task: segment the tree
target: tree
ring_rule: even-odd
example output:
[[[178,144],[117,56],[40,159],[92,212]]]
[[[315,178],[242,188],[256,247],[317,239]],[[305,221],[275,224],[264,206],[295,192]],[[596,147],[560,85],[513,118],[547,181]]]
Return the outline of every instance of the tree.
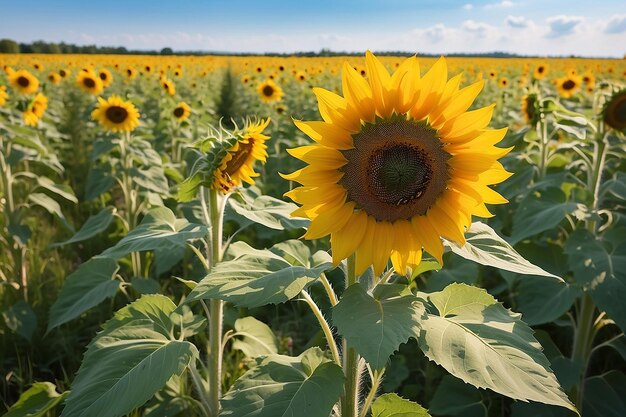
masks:
[[[161,48],[160,54],[163,55],[173,55],[173,51],[172,48],[166,47],[162,49]]]
[[[17,42],[14,41],[10,39],[1,39],[0,42],[0,53],[20,53],[20,48]]]

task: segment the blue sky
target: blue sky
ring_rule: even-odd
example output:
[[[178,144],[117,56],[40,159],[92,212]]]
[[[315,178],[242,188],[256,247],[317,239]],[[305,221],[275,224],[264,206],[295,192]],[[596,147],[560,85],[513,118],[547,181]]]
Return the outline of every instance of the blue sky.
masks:
[[[626,2],[622,0],[599,0],[592,3],[560,0],[359,0],[278,1],[274,0],[211,0],[199,1],[125,0],[82,1],[70,0],[30,0],[23,2],[0,0],[0,38],[8,37],[23,42],[37,40],[118,46],[136,49],[158,49],[168,46],[178,50],[194,50],[248,52],[290,52],[328,48],[338,51],[391,50],[437,53],[503,51],[523,54],[607,56],[622,57],[626,52]]]

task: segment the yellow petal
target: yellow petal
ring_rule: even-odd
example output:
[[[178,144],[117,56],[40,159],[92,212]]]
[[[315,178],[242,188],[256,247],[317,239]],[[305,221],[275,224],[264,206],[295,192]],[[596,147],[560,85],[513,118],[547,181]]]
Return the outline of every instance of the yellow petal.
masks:
[[[421,90],[415,104],[411,110],[411,114],[414,119],[419,120],[423,119],[433,110],[439,101],[445,87],[447,79],[447,66],[445,58],[442,56],[430,69],[422,78],[420,82]]]
[[[454,221],[439,205],[436,204],[430,208],[427,214],[429,220],[431,224],[435,229],[439,235],[447,239],[462,244],[466,243],[462,229],[462,225]]]
[[[374,100],[372,94],[371,88],[367,82],[352,66],[345,62],[342,71],[342,85],[343,93],[348,104],[351,107],[359,114],[361,120],[368,122],[373,122],[376,115]]]
[[[381,275],[384,271],[388,263],[393,244],[393,228],[392,224],[386,221],[376,222],[376,227],[374,231],[375,250],[373,254],[373,264],[375,275]]]
[[[291,155],[309,164],[315,165],[316,167],[324,169],[336,169],[341,167],[348,162],[341,152],[335,149],[316,145],[309,145],[286,150]]]
[[[429,254],[436,258],[440,264],[444,264],[442,258],[444,250],[440,236],[431,224],[427,217],[428,216],[415,216],[411,222],[416,236],[423,245],[423,246]]]
[[[343,177],[344,173],[337,170],[321,170],[316,167],[308,166],[289,174],[278,173],[281,177],[289,181],[296,181],[303,185],[307,185],[312,186],[320,184],[327,184],[336,183]]]
[[[481,80],[456,92],[452,98],[447,102],[445,107],[441,111],[441,118],[434,123],[444,122],[457,117],[469,109],[469,108],[484,86],[484,80]]]
[[[355,202],[350,202],[342,205],[335,209],[320,213],[312,220],[306,233],[304,236],[305,239],[318,239],[338,230],[342,228],[350,219],[355,206]]]
[[[487,127],[492,117],[495,106],[494,104],[475,110],[463,113],[457,117],[446,122],[439,132],[443,137],[441,141],[453,141],[467,134],[475,131],[479,131]]]
[[[376,221],[373,217],[367,216],[367,220],[366,231],[360,245],[357,249],[356,256],[356,274],[359,275],[363,274],[368,267],[373,263],[373,254],[376,249],[377,251],[376,243],[373,234],[376,227]]]
[[[377,113],[380,117],[385,118],[389,117],[392,113],[394,104],[390,92],[391,77],[382,63],[368,50],[366,53],[366,63],[368,78],[374,100]]]
[[[345,224],[343,228],[331,234],[331,242],[333,262],[335,266],[348,257],[359,247],[364,237],[367,226],[367,214],[361,210],[357,212],[353,213],[351,219]]]
[[[342,97],[330,91],[320,88],[313,88],[312,90],[317,98],[319,111],[324,121],[334,124],[350,132],[356,132],[360,130],[360,120],[357,113],[349,109],[346,100]]]
[[[331,148],[342,150],[350,149],[354,147],[352,138],[349,132],[343,129],[338,126],[321,121],[306,121],[308,122],[294,120],[294,124],[303,132],[313,140],[321,145]]]
[[[415,56],[412,56],[404,61],[397,69],[391,77],[391,89],[392,95],[396,97],[396,101],[394,106],[397,113],[402,114],[406,114],[414,104],[417,97],[417,86],[420,80],[420,75],[419,64]]]

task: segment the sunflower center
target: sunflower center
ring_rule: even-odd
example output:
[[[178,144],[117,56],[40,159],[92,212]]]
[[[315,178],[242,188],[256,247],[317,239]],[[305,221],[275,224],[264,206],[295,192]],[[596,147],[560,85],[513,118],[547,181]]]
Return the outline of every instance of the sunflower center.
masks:
[[[229,176],[233,176],[245,163],[248,157],[252,151],[254,143],[254,139],[249,138],[247,143],[239,143],[239,148],[233,155],[232,159],[228,161],[226,166],[225,171]]]
[[[565,81],[562,86],[564,90],[569,90],[573,89],[576,85],[576,84],[573,80],[569,80],[569,79]]]
[[[107,78],[107,74],[103,72],[102,71],[99,75],[101,80],[104,81],[106,81],[108,77]]]
[[[178,118],[182,117],[184,113],[184,109],[181,107],[176,107],[174,111],[174,116]]]
[[[263,87],[262,91],[265,97],[270,97],[273,95],[274,91],[273,87],[269,85],[267,85]]]
[[[106,111],[106,116],[108,120],[114,123],[119,124],[124,122],[128,116],[128,112],[125,108],[118,106],[110,106]]]
[[[358,207],[379,221],[395,221],[425,214],[445,188],[449,176],[447,161],[451,156],[444,151],[436,131],[423,122],[419,123],[402,119],[392,119],[365,125],[359,133],[353,135],[354,148],[342,152],[349,162],[340,170],[345,173],[340,182],[347,189],[348,199],[356,203]]]
[[[542,66],[541,65],[538,69],[538,73],[540,74],[544,72],[545,68]]]
[[[23,76],[21,76],[17,79],[17,83],[22,87],[27,87],[30,85],[30,81],[27,77]]]
[[[93,79],[89,78],[85,78],[83,81],[83,84],[88,88],[94,88],[95,86],[95,82]]]
[[[615,119],[619,122],[623,124],[626,123],[626,99],[624,99],[616,105],[615,110]]]

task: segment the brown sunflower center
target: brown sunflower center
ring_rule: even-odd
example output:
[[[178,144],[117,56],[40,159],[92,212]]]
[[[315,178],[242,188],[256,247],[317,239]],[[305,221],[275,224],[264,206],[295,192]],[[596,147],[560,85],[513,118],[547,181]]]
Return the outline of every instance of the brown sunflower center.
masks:
[[[274,92],[274,88],[270,85],[267,85],[263,87],[262,91],[263,95],[267,97],[271,97],[272,96]]]
[[[232,159],[228,161],[226,166],[225,171],[229,176],[233,176],[245,163],[248,157],[252,153],[254,143],[254,139],[249,138],[247,143],[240,143],[237,151],[233,154]]]
[[[448,160],[451,156],[443,150],[442,144],[436,135],[436,131],[424,123],[418,123],[401,119],[393,119],[367,125],[358,133],[353,136],[354,148],[342,152],[348,162],[341,170],[345,173],[340,182],[346,188],[349,200],[354,201],[358,207],[379,221],[395,221],[425,214],[445,188],[448,178]]]
[[[99,75],[99,76],[102,81],[106,81],[108,77],[106,73],[105,72],[101,72]]]
[[[626,128],[626,93],[622,93],[622,94],[615,96],[609,103],[607,108],[605,112],[605,123],[611,127],[616,129],[621,130]]]
[[[623,124],[626,123],[626,98],[620,102],[616,105],[614,113],[614,116],[617,121]]]
[[[83,83],[87,88],[94,88],[96,84],[95,85],[95,81],[91,78],[87,77],[88,78],[84,78]]]
[[[29,86],[30,85],[30,81],[27,77],[23,76],[19,76],[17,80],[18,85],[19,85],[24,88]]]
[[[61,76],[61,77],[65,77],[66,75],[66,71],[64,70],[60,70],[59,73]]]
[[[128,111],[124,108],[119,106],[110,106],[106,111],[106,116],[108,120],[114,123],[119,124],[123,123],[127,119],[128,115]]]
[[[570,90],[576,87],[576,83],[572,80],[567,79],[562,85],[562,88],[565,90]]]
[[[545,68],[543,66],[539,66],[541,67],[538,67],[538,73],[541,74],[544,72]]]
[[[179,118],[182,117],[184,113],[184,109],[181,107],[177,107],[176,109],[175,107],[174,113],[173,111],[175,117]]]

